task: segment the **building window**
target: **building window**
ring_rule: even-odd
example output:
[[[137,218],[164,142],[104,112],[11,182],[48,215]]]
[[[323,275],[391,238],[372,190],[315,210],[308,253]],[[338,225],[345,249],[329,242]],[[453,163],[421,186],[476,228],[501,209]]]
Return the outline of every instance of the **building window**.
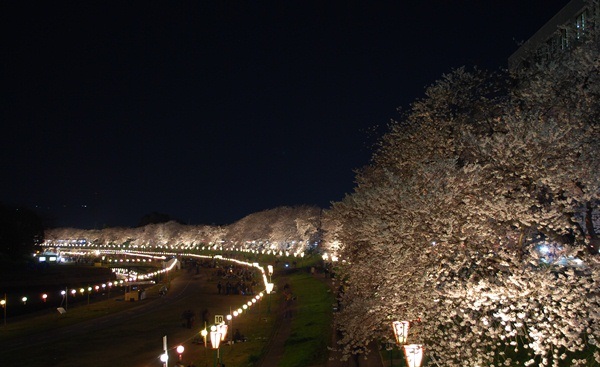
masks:
[[[583,36],[584,32],[585,34],[586,26],[587,13],[588,12],[584,11],[576,17],[575,24],[575,31],[576,35],[575,35],[577,39],[581,39],[579,38]]]
[[[568,28],[562,28],[564,29],[560,29],[560,44],[561,50],[564,50],[569,48],[569,33]]]

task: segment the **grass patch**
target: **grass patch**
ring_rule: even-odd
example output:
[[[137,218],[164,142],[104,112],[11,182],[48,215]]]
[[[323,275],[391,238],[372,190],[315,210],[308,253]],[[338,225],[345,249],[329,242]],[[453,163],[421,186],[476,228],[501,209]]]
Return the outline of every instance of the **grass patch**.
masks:
[[[0,343],[11,339],[39,333],[43,333],[52,329],[76,324],[91,319],[128,310],[140,305],[140,303],[120,301],[116,301],[123,298],[123,290],[115,290],[112,297],[102,301],[98,301],[88,305],[82,304],[78,304],[69,308],[66,314],[60,315],[55,309],[51,309],[41,314],[35,316],[27,317],[15,322],[8,320],[7,324],[1,328],[3,332],[0,335]],[[148,293],[158,293],[158,286],[153,286],[154,289],[149,289]]]
[[[280,367],[301,367],[324,363],[328,355],[327,345],[331,339],[332,305],[334,298],[328,286],[320,279],[313,276],[307,272],[289,274],[289,283],[293,294],[297,297],[295,302],[296,309],[293,314],[290,338],[286,341],[284,355],[280,363]]]
[[[98,367],[111,366],[160,366],[158,358],[162,351],[162,337],[167,334],[171,360],[176,357],[174,347],[180,343],[186,348],[183,356],[185,365],[192,363],[199,367],[213,365],[215,354],[209,343],[206,349],[198,333],[204,327],[198,320],[191,329],[182,327],[181,311],[188,309],[194,310],[199,321],[201,309],[208,308],[211,319],[216,315],[226,315],[232,307],[238,307],[249,300],[249,296],[235,295],[216,295],[217,278],[211,275],[212,269],[202,269],[201,279],[191,280],[202,289],[198,292],[191,292],[164,307],[155,289],[147,289],[148,300],[137,302],[116,301],[112,299],[71,308],[62,317],[56,312],[7,323],[6,327],[0,326],[0,343],[6,343],[32,335],[36,335],[69,325],[79,326],[82,321],[91,320],[108,314],[135,315],[118,324],[97,329],[90,333],[78,333],[72,337],[67,336],[31,347],[25,343],[0,351],[1,365],[56,366],[67,367],[74,366]],[[221,360],[229,367],[246,367],[255,365],[264,352],[268,339],[272,335],[276,313],[267,313],[267,300],[263,299],[260,304],[234,319],[232,329],[239,328],[249,341],[232,345],[222,344],[220,351]],[[157,307],[141,313],[135,309],[147,302],[158,302]],[[278,301],[274,296],[271,307],[277,309]],[[174,271],[173,275],[183,274]]]

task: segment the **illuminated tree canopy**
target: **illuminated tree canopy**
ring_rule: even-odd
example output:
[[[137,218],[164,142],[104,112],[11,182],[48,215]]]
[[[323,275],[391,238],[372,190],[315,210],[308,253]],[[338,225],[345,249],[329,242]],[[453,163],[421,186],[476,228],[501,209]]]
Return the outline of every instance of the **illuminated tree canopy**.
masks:
[[[298,206],[296,207],[280,207],[251,214],[230,225],[224,226],[196,225],[187,225],[172,221],[164,223],[154,223],[134,228],[125,228],[117,227],[98,230],[90,230],[70,228],[60,228],[47,230],[45,234],[48,241],[83,239],[98,246],[115,245],[126,245],[133,248],[175,248],[215,245],[222,249],[227,250],[233,247],[260,250],[264,249],[278,251],[302,252],[313,243],[320,241],[321,221],[321,209],[313,206]]]
[[[365,349],[372,340],[392,340],[391,321],[421,319],[408,335],[409,343],[424,343],[428,356],[447,366],[582,365],[600,358],[596,347],[600,332],[600,267],[594,218],[598,216],[600,185],[600,57],[598,37],[591,37],[587,42],[560,59],[511,74],[460,69],[452,71],[426,90],[425,97],[415,102],[399,121],[393,122],[373,156],[372,163],[357,174],[355,190],[326,213],[326,221],[336,224],[326,238],[335,239],[346,262],[340,267],[344,284],[343,307],[335,319],[344,336],[340,346],[347,356]]]

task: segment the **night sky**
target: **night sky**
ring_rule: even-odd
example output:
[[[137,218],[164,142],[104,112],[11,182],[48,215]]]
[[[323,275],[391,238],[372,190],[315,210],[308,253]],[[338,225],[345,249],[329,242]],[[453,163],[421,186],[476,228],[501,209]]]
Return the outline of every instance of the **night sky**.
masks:
[[[5,1],[0,5],[2,54],[0,202],[28,206],[46,217],[48,225],[87,228],[136,225],[143,215],[158,211],[189,224],[229,224],[249,214],[278,206],[315,205],[326,208],[354,189],[354,170],[368,164],[375,142],[391,119],[398,117],[397,107],[405,108],[441,75],[463,65],[492,69],[505,67],[518,42],[527,39],[569,1],[565,0],[391,1],[138,1],[89,1]]]

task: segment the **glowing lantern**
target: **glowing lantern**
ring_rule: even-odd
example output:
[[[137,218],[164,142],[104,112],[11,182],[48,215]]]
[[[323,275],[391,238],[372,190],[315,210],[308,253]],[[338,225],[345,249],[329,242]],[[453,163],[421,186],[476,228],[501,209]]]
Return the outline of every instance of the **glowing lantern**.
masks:
[[[220,344],[221,338],[221,334],[217,329],[217,327],[213,325],[211,328],[210,335],[211,345],[213,349],[218,349]]]
[[[393,329],[397,344],[402,345],[406,343],[407,337],[408,332],[410,323],[407,321],[394,321],[393,324]]]
[[[408,345],[404,345],[404,351],[406,358],[407,365],[410,367],[420,367],[422,362],[423,356],[423,348],[421,344],[410,344]]]

